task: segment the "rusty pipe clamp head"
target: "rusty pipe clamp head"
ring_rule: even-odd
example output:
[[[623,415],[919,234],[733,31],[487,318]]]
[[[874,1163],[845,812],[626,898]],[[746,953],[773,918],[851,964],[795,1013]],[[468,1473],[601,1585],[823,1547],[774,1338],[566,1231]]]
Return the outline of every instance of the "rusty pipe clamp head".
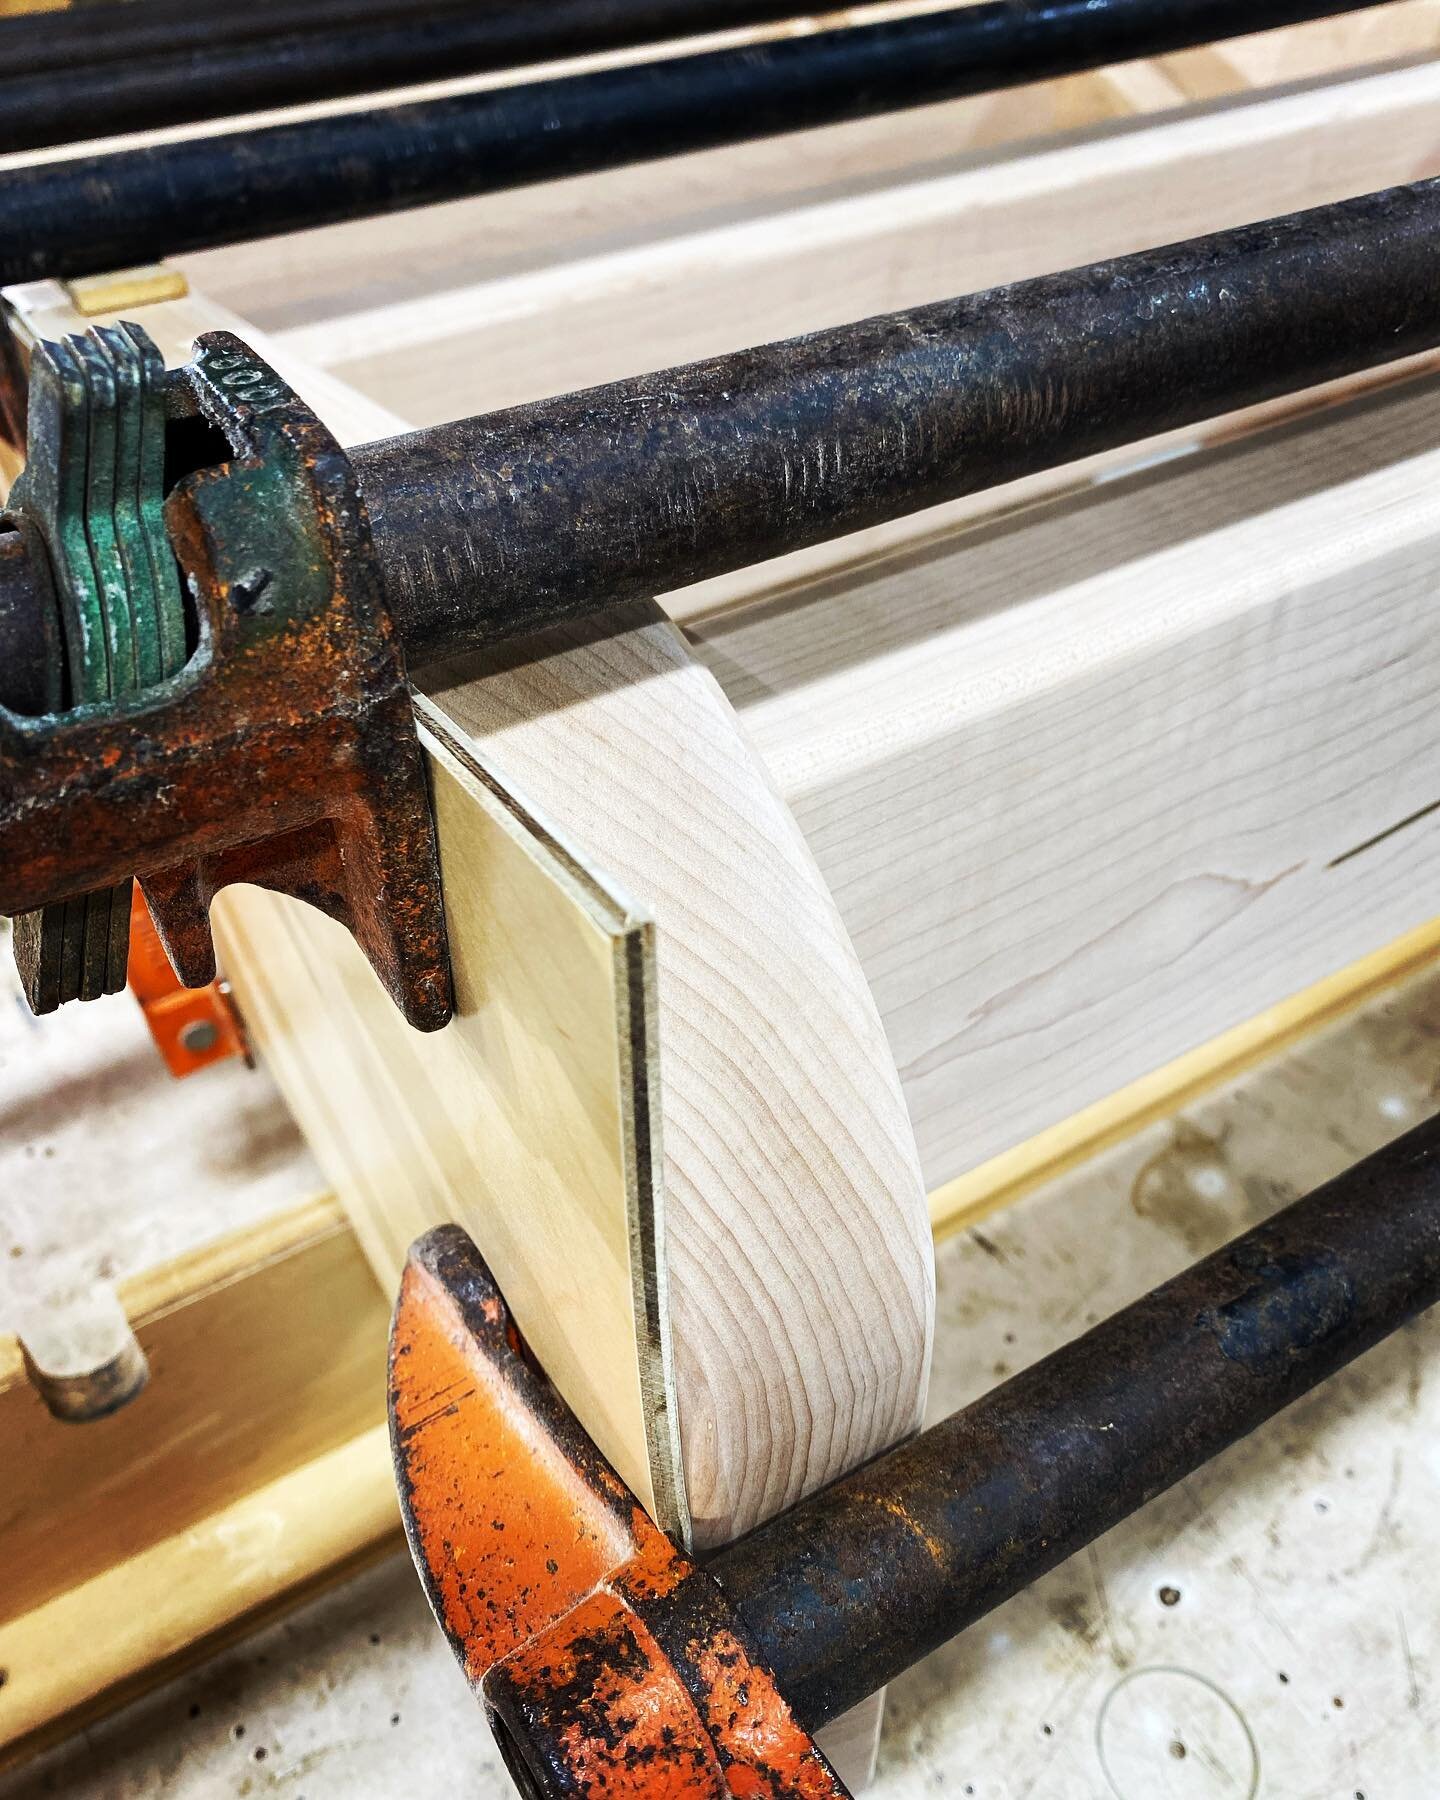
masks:
[[[847,1791],[793,1713],[723,1589],[658,1530],[530,1358],[491,1275],[467,1234],[449,1225],[431,1232],[412,1248],[402,1280],[390,1345],[390,1420],[397,1479],[409,1545],[433,1609],[490,1719],[501,1752],[526,1800],[603,1795],[640,1800],[845,1800]]]
[[[29,715],[0,708],[0,912],[16,915],[16,952],[30,1003],[38,1012],[124,984],[131,879],[138,875],[165,949],[183,983],[203,986],[216,974],[209,901],[225,885],[246,881],[306,900],[347,926],[412,1026],[435,1030],[450,1017],[452,999],[437,849],[414,714],[355,475],[340,445],[278,375],[229,333],[200,337],[193,362],[168,376],[144,332],[126,326],[37,348],[32,356],[26,466],[0,522],[0,556],[22,541],[34,574],[32,603],[44,609],[52,662],[32,684],[40,699]]]

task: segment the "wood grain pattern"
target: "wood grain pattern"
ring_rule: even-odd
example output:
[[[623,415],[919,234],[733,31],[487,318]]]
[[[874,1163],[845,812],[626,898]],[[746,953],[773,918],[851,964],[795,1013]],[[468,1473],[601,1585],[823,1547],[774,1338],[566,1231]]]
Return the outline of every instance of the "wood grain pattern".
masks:
[[[141,1397],[110,1418],[77,1427],[54,1421],[31,1386],[10,1340],[0,1342],[0,1444],[4,1445],[5,1477],[0,1512],[0,1620],[11,1620],[232,1501],[239,1485],[256,1486],[384,1421],[383,1342],[387,1305],[333,1201],[300,1207],[121,1286],[120,1295],[155,1374]],[[285,1331],[257,1321],[284,1317]]]
[[[347,222],[294,237],[192,253],[184,261],[196,285],[272,333],[338,321],[361,309],[438,301],[458,290],[576,265],[626,250],[664,255],[666,244],[700,230],[851,194],[963,164],[998,145],[1129,114],[1134,99],[1099,73],[667,159],[661,171],[647,163],[418,210],[385,221],[395,254],[376,259],[373,221]],[[1181,97],[1169,87],[1167,105]]]
[[[1264,1010],[1236,1026],[931,1192],[931,1222],[938,1242],[967,1229],[1159,1121],[1169,1119],[1290,1048],[1405,982],[1412,982],[1440,961],[1440,916]]]
[[[385,1422],[332,1446],[313,1449],[306,1458],[254,1490],[238,1489],[228,1503],[75,1586],[62,1587],[43,1605],[0,1624],[0,1655],[10,1676],[0,1714],[0,1768],[23,1759],[239,1637],[258,1629],[277,1614],[403,1546]]]
[[[226,961],[267,1056],[369,1243],[404,1241],[445,1215],[466,1223],[491,1260],[527,1336],[592,1433],[665,1525],[701,1549],[718,1546],[917,1428],[923,1408],[933,1327],[933,1246],[914,1142],[883,1028],[833,902],[794,822],[744,737],[723,694],[658,608],[647,604],[610,635],[556,634],[541,651],[452,667],[432,681],[425,718],[457,979],[458,1017],[434,1038],[410,1034],[344,934],[271,895],[223,895],[215,908]],[[577,900],[540,856],[565,842],[624,917],[577,949]],[[857,1786],[874,1762],[879,1699],[832,1727],[826,1745]],[[496,795],[515,819],[507,881],[493,828]],[[312,979],[276,960],[275,942],[288,933]],[[643,894],[653,936],[617,895]],[[627,952],[655,980],[626,986]]]
[[[802,175],[815,133],[788,140],[801,171],[788,195],[771,161],[737,173],[730,217],[709,187],[689,223],[680,208],[655,237],[579,240],[583,209],[571,225],[572,260],[532,273],[523,245],[510,260],[518,272],[277,335],[279,353],[335,359],[347,379],[404,404],[412,417],[446,417],[637,372],[644,368],[1073,263],[1435,172],[1440,65],[1431,63],[1253,99],[1222,112],[1202,110],[1134,128],[1107,129],[1077,143],[1026,145],[1009,157],[934,177],[926,151],[942,166],[955,147],[914,118],[909,146],[911,181],[899,159],[886,167],[893,185],[873,192],[842,160],[837,190],[822,199]],[[1001,494],[972,498],[663,598],[677,620],[768,597],[779,583],[856,566],[862,559],[1071,484],[1082,471],[1058,471]],[[1282,35],[1310,69],[1341,68],[1354,30],[1376,58],[1384,55],[1386,20],[1409,51],[1440,16],[1431,0],[1335,21],[1317,52],[1317,23]],[[1142,77],[1174,89],[1182,74],[1194,85],[1214,52],[1198,50],[1177,58],[1097,74],[1109,97],[1070,102],[1111,121]],[[424,265],[431,283],[441,278],[444,255],[437,244]],[[684,178],[714,182],[716,173],[681,158]],[[304,295],[308,279],[298,269],[285,292]],[[1260,50],[1276,34],[1261,34],[1242,49]],[[1211,91],[1230,91],[1211,70]],[[606,217],[598,192],[587,203]]]
[[[878,1018],[832,902],[800,835],[739,730],[724,696],[656,608],[643,608],[612,636],[559,633],[532,659],[455,665],[426,682],[431,701],[527,800],[632,892],[642,893],[655,918],[664,1157],[663,1210],[682,1453],[695,1543],[716,1546],[913,1428],[929,1355],[931,1271],[928,1223],[905,1110]]]
[[[309,910],[248,890],[219,898],[215,925],[248,1018],[381,1271],[394,1275],[404,1243],[440,1217],[457,1216],[475,1231],[532,1339],[587,1425],[665,1522],[703,1547],[721,1543],[913,1429],[923,1405],[934,1299],[931,1236],[914,1143],[885,1036],[844,928],[804,841],[714,681],[654,607],[612,637],[556,639],[541,659],[452,672],[435,688],[431,756],[462,1005],[456,1024],[429,1040],[403,1031],[345,936]],[[659,1064],[643,1130],[631,1028],[620,1015],[615,943],[655,919]],[[571,965],[556,950],[575,929],[575,893],[563,891],[541,930],[535,916],[558,881],[557,854],[613,909],[607,948],[596,932]],[[314,388],[283,349],[276,361],[345,437],[373,432],[376,407],[331,381]],[[205,322],[206,302],[194,295],[149,309],[146,322],[173,361]],[[521,888],[494,885],[497,849],[520,843]],[[63,294],[31,294],[32,320],[63,330]],[[663,1165],[651,1207],[640,1180],[636,1136]],[[601,1200],[579,1170],[609,1170]]]
[[[1293,96],[1245,108],[1222,134],[1205,172],[1212,180],[1218,170],[1255,167],[1257,147],[1269,144],[1332,143],[1338,128],[1352,153],[1359,145],[1365,154],[1404,155],[1405,131],[1377,130],[1376,120],[1383,119],[1389,128],[1418,118],[1428,90],[1429,72],[1412,70],[1351,84],[1345,94]],[[754,707],[757,729],[774,729],[779,735],[769,740],[776,768],[787,788],[807,810],[807,818],[818,822],[816,828],[836,871],[844,858],[834,826],[827,823],[827,805],[841,791],[835,769],[827,767],[814,781],[806,758],[824,763],[830,752],[821,745],[827,729],[819,711],[809,705],[813,674],[792,672],[781,679],[767,662],[770,650],[756,649],[756,662],[749,661],[752,648],[763,643],[768,624],[792,605],[803,611],[815,596],[811,592],[776,601],[773,608],[761,608],[752,622],[759,636],[747,638],[744,653],[736,654],[741,638],[729,636],[724,629],[707,634],[706,647],[721,675],[730,682],[737,699],[749,710],[756,699],[751,678],[761,668],[761,684],[773,688],[773,707]],[[1065,153],[1069,173],[1056,199],[1052,156],[1022,158],[1023,172],[1016,176],[1016,164],[1003,173],[1012,179],[1003,198],[1012,201],[1026,193],[1044,196],[1042,211],[1036,214],[1037,237],[1051,244],[1061,219],[1073,233],[1094,232],[1097,220],[1124,212],[1133,216],[1134,207],[1114,204],[1122,189],[1128,202],[1144,197],[1146,181],[1163,167],[1173,175],[1196,145],[1199,121],[1182,120],[1127,139],[1099,142]],[[929,1168],[936,1177],[952,1175],[974,1153],[969,1146],[968,1129],[957,1110],[955,1078],[944,1057],[929,1046],[905,1062],[912,1100],[923,1088]],[[850,917],[862,922],[867,961],[876,969],[883,969],[885,935],[875,921],[886,905],[851,872],[845,875],[840,891]],[[880,591],[890,604],[882,583],[891,578],[913,583],[913,570],[900,571],[898,566],[888,570],[878,567],[853,585],[855,617],[861,617]],[[886,1018],[893,1038],[906,1043],[905,1028],[897,1022],[903,1014],[913,1019],[925,1010],[903,991],[904,982],[883,973],[880,977],[899,997],[886,1004]],[[869,234],[872,244],[886,241],[876,237],[878,214],[873,203],[867,213],[865,206],[848,206],[841,236],[848,234],[851,245]],[[795,708],[794,717],[806,712],[806,722],[796,741],[782,744],[783,731],[776,722],[785,710],[786,679],[796,691],[806,691],[806,706]],[[873,732],[873,764],[865,765],[865,755],[856,752],[852,776],[863,766],[879,769],[889,754],[884,725],[876,725]],[[891,804],[896,820],[907,817],[919,835],[938,836],[922,804],[909,813]],[[883,256],[873,256],[851,263],[861,271],[854,279],[867,280],[865,270],[877,263],[891,268]],[[863,706],[854,714],[852,738],[864,737],[866,713]],[[857,306],[853,285],[837,303],[852,312]],[[915,670],[899,655],[892,658],[897,671],[903,666],[907,676]],[[1207,183],[1199,179],[1187,184],[1186,191],[1200,193]],[[844,710],[849,700],[839,696],[840,671],[836,671],[837,705]],[[556,341],[569,342],[572,335],[562,330],[551,334]],[[452,408],[457,402],[453,384],[453,363],[448,397]],[[884,200],[893,218],[897,202],[892,194]],[[903,682],[891,687],[888,705],[894,710],[894,698]],[[1170,205],[1174,183],[1162,184]],[[936,547],[934,557],[943,561],[950,552]],[[869,816],[858,805],[853,815],[862,821]],[[827,218],[838,218],[841,208],[826,209]],[[926,901],[922,892],[920,904],[938,906],[940,901]],[[815,245],[807,241],[799,247],[809,253]],[[924,184],[925,192],[933,197],[934,184]],[[1045,261],[1056,261],[1053,251],[1046,251]],[[883,866],[883,857],[878,857],[870,867]],[[826,787],[832,775],[836,775],[835,788]],[[1000,1121],[999,1130],[1016,1129]],[[908,873],[909,862],[895,865]],[[937,998],[932,1004],[937,1011],[943,1006]],[[1266,158],[1259,157],[1260,166],[1270,166]],[[1140,155],[1132,155],[1141,138]],[[798,268],[801,259],[798,253],[792,259]],[[921,560],[929,561],[932,552],[925,552]],[[1198,629],[1195,619],[1185,629]],[[1015,716],[1025,710],[1016,703]],[[956,204],[953,193],[945,203]],[[866,679],[856,676],[862,689]],[[977,183],[970,181],[972,197]],[[444,307],[437,316],[444,322]],[[915,743],[925,740],[921,731]],[[910,189],[910,199],[920,190]],[[979,943],[990,941],[982,934]]]
[[[801,837],[755,761],[720,690],[657,611],[647,607],[615,636],[557,636],[538,658],[454,666],[430,684],[430,739],[461,1003],[458,1021],[433,1040],[406,1033],[351,946],[333,928],[286,908],[300,963],[276,960],[274,901],[228,906],[221,933],[248,1015],[383,1269],[427,1222],[455,1215],[478,1235],[546,1364],[621,1469],[671,1526],[705,1547],[722,1542],[914,1427],[929,1361],[931,1257],[928,1222],[908,1124],[881,1027],[837,915]],[[611,893],[643,892],[653,920],[657,1059],[645,1135],[663,1160],[650,1209],[620,1158],[627,1131],[614,1115],[619,981],[605,985],[619,947],[572,958],[573,900],[553,885],[550,917],[535,883],[506,892],[479,795],[451,783],[459,759],[525,797],[526,856],[543,841],[578,846],[576,869],[601,864]],[[644,1276],[657,1274],[673,1372],[660,1366],[661,1340],[636,1342]]]
[[[327,1199],[306,1204],[120,1284],[120,1295],[153,1371],[146,1392],[113,1417],[79,1426],[55,1421],[27,1379],[15,1340],[0,1337],[0,1569],[0,1668],[0,1764],[71,1710],[88,1706],[167,1659],[300,1591],[343,1562],[397,1541],[399,1525],[384,1425],[384,1354],[388,1304],[338,1206]]]
[[[1427,622],[1440,565],[1434,380],[1042,506],[696,626],[695,646],[722,682],[806,833],[848,926],[888,1028],[931,1186],[953,1178],[1430,918],[1440,869],[1432,692],[1440,668]]]

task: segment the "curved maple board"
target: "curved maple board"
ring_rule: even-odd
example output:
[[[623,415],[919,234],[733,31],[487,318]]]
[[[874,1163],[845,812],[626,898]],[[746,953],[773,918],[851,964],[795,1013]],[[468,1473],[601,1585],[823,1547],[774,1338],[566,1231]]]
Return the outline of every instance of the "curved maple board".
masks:
[[[934,1304],[931,1232],[913,1136],[880,1019],[823,879],[718,685],[656,608],[647,605],[610,637],[552,639],[532,661],[452,666],[418,704],[434,784],[459,1001],[455,1022],[430,1039],[408,1031],[341,930],[309,910],[248,889],[221,896],[216,926],[247,1017],[380,1270],[396,1267],[408,1240],[441,1216],[459,1218],[482,1244],[536,1352],[602,1447],[665,1524],[702,1548],[724,1542],[916,1428],[924,1400]]]
[[[557,635],[519,661],[473,661],[438,672],[418,706],[435,796],[457,988],[456,1020],[429,1039],[409,1031],[342,930],[299,905],[249,889],[219,897],[216,930],[245,1012],[377,1267],[395,1276],[406,1241],[442,1216],[459,1218],[480,1242],[541,1362],[624,1477],[666,1527],[702,1550],[725,1543],[919,1427],[928,1377],[934,1306],[933,1242],[916,1146],[884,1030],[845,929],[810,852],[719,686],[657,607],[647,603],[608,636]],[[880,1696],[828,1728],[824,1748],[855,1788],[874,1764]]]
[[[913,1137],[883,1028],[834,903],[790,814],[745,738],[729,702],[657,607],[645,605],[609,634],[557,633],[517,662],[473,660],[430,674],[428,699],[475,756],[613,882],[637,895],[654,918],[662,1179],[639,1253],[662,1267],[668,1292],[671,1386],[693,1541],[702,1548],[724,1542],[916,1428],[923,1396],[932,1325],[933,1265],[928,1217]]]

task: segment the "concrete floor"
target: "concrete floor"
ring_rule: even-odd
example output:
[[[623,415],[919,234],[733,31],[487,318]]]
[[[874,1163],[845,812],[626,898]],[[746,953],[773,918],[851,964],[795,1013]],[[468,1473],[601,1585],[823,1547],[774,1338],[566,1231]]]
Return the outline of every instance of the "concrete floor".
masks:
[[[30,1318],[83,1297],[96,1285],[111,1285],[324,1191],[326,1184],[272,1080],[237,1060],[214,1065],[180,1088],[168,1075],[133,997],[124,992],[38,1020],[27,1010],[9,946],[9,920],[0,920],[0,1330],[21,1332]]]
[[[1431,1316],[1377,1348],[1353,1368],[1005,1606],[893,1686],[875,1793],[885,1800],[1253,1800],[1435,1800],[1440,1781],[1440,1316]],[[942,1248],[933,1412],[949,1411],[1428,1114],[1440,1103],[1440,976],[1429,977],[1060,1181]],[[0,1782],[0,1800],[63,1794],[75,1800],[207,1800],[276,1795],[288,1800],[382,1800],[424,1792],[496,1800],[511,1794],[477,1710],[431,1623],[407,1563],[396,1558]]]

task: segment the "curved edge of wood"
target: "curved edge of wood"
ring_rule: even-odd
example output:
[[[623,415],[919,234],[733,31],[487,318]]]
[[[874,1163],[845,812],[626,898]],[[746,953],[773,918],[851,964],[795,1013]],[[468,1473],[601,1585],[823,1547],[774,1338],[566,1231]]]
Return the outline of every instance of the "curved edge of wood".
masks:
[[[691,1535],[675,1403],[668,1267],[663,1251],[662,1216],[656,1199],[663,1186],[657,1055],[659,1034],[654,920],[579,854],[564,832],[484,765],[472,744],[441,709],[421,695],[415,696],[422,741],[432,759],[438,750],[503,812],[532,857],[546,864],[547,878],[559,882],[608,935],[612,976],[619,1147],[626,1199],[626,1227],[640,1405],[650,1477],[649,1500],[661,1527],[688,1543]]]
[[[725,696],[657,606],[644,605],[602,634],[583,628],[554,633],[519,656],[467,659],[431,676],[428,698],[493,780],[565,835],[609,886],[640,895],[655,921],[659,1061],[663,1180],[653,1212],[634,1204],[630,1223],[640,1280],[667,1280],[681,1471],[696,1548],[724,1543],[915,1429],[923,1403],[933,1325],[933,1249],[918,1159],[894,1064],[868,986],[822,876]],[[653,1341],[640,1332],[639,1355],[653,1359],[646,1391],[658,1396]]]

